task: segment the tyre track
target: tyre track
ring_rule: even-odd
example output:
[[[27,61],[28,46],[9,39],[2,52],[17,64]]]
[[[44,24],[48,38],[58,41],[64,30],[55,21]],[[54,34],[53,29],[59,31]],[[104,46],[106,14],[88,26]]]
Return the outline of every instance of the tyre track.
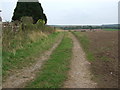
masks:
[[[69,76],[65,83],[64,84],[64,88],[95,88],[97,86],[96,83],[91,80],[92,76],[92,75],[89,69],[90,65],[90,64],[86,59],[84,51],[83,52],[82,48],[79,43],[75,36],[72,34],[71,33],[71,37],[73,41],[73,46],[74,44],[73,49],[73,57],[71,61],[71,65],[70,67],[71,69],[68,74]]]

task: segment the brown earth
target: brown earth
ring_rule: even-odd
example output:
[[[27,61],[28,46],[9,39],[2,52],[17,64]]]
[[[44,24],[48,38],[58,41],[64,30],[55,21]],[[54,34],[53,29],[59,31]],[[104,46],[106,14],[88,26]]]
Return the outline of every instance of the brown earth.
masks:
[[[98,31],[94,32],[84,32],[88,37],[90,41],[90,48],[89,46],[90,51],[94,54],[95,58],[95,61],[93,62],[91,62],[91,71],[94,75],[94,76],[93,80],[98,83],[99,84],[97,84],[99,88],[117,88],[118,86],[118,32],[116,31]]]

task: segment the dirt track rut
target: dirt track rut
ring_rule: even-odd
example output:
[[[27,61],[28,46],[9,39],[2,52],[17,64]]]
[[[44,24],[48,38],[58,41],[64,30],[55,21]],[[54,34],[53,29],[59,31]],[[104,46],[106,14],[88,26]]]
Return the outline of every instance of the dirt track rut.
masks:
[[[32,80],[36,77],[36,73],[37,73],[39,69],[40,71],[42,64],[43,66],[44,61],[48,60],[48,59],[52,53],[55,48],[59,45],[63,37],[64,36],[61,36],[58,41],[54,44],[52,48],[44,53],[42,56],[37,59],[38,61],[34,64],[31,66],[18,71],[19,72],[15,74],[6,79],[2,86],[4,87],[2,88],[23,88],[26,84],[28,82]]]
[[[92,76],[92,75],[89,69],[90,65],[90,64],[86,59],[85,54],[80,45],[78,41],[74,35],[72,34],[71,33],[71,37],[73,41],[74,46],[73,47],[73,57],[71,61],[71,67],[70,65],[71,70],[69,72],[69,76],[67,81],[65,82],[64,87],[65,88],[95,88],[97,86],[96,83],[91,80]]]

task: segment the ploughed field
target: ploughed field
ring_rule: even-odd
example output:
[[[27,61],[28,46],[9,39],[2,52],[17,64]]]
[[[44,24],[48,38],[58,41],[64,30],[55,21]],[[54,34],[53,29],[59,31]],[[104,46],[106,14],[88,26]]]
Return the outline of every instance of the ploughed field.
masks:
[[[117,87],[118,83],[118,35],[117,31],[101,31],[103,32],[87,33],[88,38],[89,36],[90,42],[90,51],[94,53],[95,59],[95,61],[91,63],[92,65],[91,64],[91,69],[95,76],[94,81],[95,79],[98,83],[99,87]]]
[[[118,31],[96,31],[94,32],[73,32],[79,40],[81,43],[85,52],[86,52],[86,55],[91,64],[91,68],[90,68],[93,75],[92,81],[93,79],[96,83],[97,82],[98,87],[103,88],[114,88],[118,87]]]

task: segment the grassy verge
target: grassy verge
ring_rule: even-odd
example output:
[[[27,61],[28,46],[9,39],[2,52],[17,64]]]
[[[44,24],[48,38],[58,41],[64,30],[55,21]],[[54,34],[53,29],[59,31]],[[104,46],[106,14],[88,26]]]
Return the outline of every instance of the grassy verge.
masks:
[[[40,73],[38,73],[38,75],[36,79],[28,84],[27,87],[28,88],[58,88],[62,87],[64,81],[66,80],[67,76],[67,72],[69,69],[70,62],[69,64],[72,54],[72,45],[73,47],[72,41],[65,33],[65,36],[61,43],[60,44],[52,54],[53,55],[51,55],[49,60],[44,63],[46,64],[44,64],[42,69]]]
[[[87,59],[90,61],[94,61],[95,59],[95,58],[92,52],[89,51],[89,41],[88,37],[80,32],[72,32],[78,39],[82,46],[86,54]]]
[[[14,39],[13,40],[14,44],[13,42],[9,47],[8,45],[8,48],[3,46],[3,54],[2,52],[3,60],[3,78],[7,77],[10,73],[11,72],[13,72],[15,70],[22,69],[22,68],[27,66],[30,65],[35,62],[35,58],[37,57],[46,50],[47,50],[52,47],[53,44],[61,37],[62,33],[57,32],[50,34],[49,35],[45,37],[46,36],[41,37],[41,36],[37,38],[41,38],[33,42],[29,43],[24,43],[24,44],[21,42],[23,45],[22,44],[21,48],[17,48],[17,50],[15,45],[21,45],[16,43],[18,42],[18,43],[21,41]],[[3,43],[5,43],[4,40]],[[33,37],[32,35],[31,38]],[[27,42],[27,39],[26,40]]]
[[[118,29],[102,29],[105,31],[118,31]]]

